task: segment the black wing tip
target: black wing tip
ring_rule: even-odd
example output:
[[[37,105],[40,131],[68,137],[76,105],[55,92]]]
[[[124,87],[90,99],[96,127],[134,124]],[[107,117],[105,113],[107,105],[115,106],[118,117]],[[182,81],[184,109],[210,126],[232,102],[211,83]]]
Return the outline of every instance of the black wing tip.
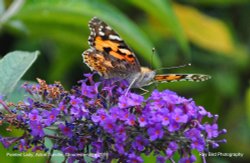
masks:
[[[102,22],[98,17],[94,16],[89,22],[90,24],[93,23],[98,23]]]
[[[209,75],[200,74],[198,75],[199,77],[198,78],[194,78],[193,82],[194,81],[197,82],[201,82],[209,80],[213,77]]]
[[[208,80],[212,78],[212,76],[208,75],[204,75],[203,79],[204,78],[206,80]]]

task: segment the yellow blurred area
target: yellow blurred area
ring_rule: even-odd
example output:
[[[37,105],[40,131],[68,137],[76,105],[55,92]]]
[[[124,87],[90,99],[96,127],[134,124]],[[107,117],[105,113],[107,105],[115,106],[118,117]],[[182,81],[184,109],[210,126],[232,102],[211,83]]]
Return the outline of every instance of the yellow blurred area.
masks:
[[[235,51],[236,48],[232,39],[231,36],[230,32],[227,27],[222,21],[203,14],[203,13],[193,7],[186,6],[175,3],[173,5],[176,14],[189,40],[202,48],[213,51],[221,53],[228,55],[232,55]]]

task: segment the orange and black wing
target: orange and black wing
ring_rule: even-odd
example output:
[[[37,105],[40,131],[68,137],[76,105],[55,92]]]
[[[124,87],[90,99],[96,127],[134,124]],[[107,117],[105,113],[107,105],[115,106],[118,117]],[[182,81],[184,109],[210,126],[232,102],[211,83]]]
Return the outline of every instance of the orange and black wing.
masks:
[[[154,77],[154,81],[157,82],[172,82],[185,81],[189,81],[198,82],[205,81],[211,78],[211,76],[203,74],[163,74],[161,75],[157,75]]]
[[[109,26],[106,23],[95,17],[89,22],[89,26],[91,33],[88,40],[91,49],[86,50],[83,54],[83,58],[85,63],[93,70],[97,71],[101,75],[102,75],[106,78],[120,77],[125,78],[129,73],[133,73],[140,72],[140,65],[138,60],[133,52],[115,31]]]

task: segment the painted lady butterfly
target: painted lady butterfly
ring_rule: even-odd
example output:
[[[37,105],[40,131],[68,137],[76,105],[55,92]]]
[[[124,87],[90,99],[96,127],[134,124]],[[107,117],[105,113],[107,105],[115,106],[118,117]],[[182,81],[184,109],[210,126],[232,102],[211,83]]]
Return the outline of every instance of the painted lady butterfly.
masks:
[[[89,22],[89,26],[91,33],[89,37],[88,42],[91,48],[83,52],[83,59],[90,69],[96,71],[105,78],[115,78],[126,79],[130,83],[130,87],[136,88],[140,88],[147,85],[158,82],[164,82],[187,81],[193,81],[198,82],[207,80],[211,78],[209,75],[199,74],[156,74],[156,71],[149,69],[150,68],[140,66],[140,64],[135,54],[134,53],[117,33],[109,26],[106,23],[95,17]]]

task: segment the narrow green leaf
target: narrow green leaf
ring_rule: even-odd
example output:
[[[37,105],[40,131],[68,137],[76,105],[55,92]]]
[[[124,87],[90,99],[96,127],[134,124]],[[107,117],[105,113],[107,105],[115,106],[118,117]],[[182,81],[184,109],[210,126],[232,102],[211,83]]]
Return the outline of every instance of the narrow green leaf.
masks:
[[[0,29],[4,23],[5,25],[5,21],[6,23],[11,17],[17,13],[22,6],[24,2],[24,0],[15,0],[15,2],[14,0],[2,14],[0,12]],[[1,6],[4,6],[4,4],[5,3],[1,2],[0,3],[1,7],[0,5],[0,10],[2,10],[1,8],[4,8]]]
[[[34,62],[36,59],[39,53],[38,51],[33,52],[15,51],[10,53],[9,53],[4,57],[0,60],[0,94],[3,95],[7,95],[12,92],[18,82],[24,74]]]
[[[248,122],[248,126],[250,126],[250,87],[249,87],[246,92],[246,100],[245,98],[246,103],[246,107]]]
[[[233,5],[249,4],[249,0],[190,0],[189,3],[199,4],[215,6],[216,5],[226,6]]]
[[[3,0],[0,0],[0,14],[1,16],[4,12],[5,10],[5,5]]]
[[[189,59],[190,51],[187,39],[183,30],[173,10],[173,8],[171,4],[168,0],[149,0],[143,3],[141,1],[135,0],[130,0],[131,3],[141,8],[161,23],[161,25],[165,26],[170,29],[172,33],[175,37],[177,41],[180,45],[182,49],[185,53]],[[157,8],[157,12],[156,10]]]

